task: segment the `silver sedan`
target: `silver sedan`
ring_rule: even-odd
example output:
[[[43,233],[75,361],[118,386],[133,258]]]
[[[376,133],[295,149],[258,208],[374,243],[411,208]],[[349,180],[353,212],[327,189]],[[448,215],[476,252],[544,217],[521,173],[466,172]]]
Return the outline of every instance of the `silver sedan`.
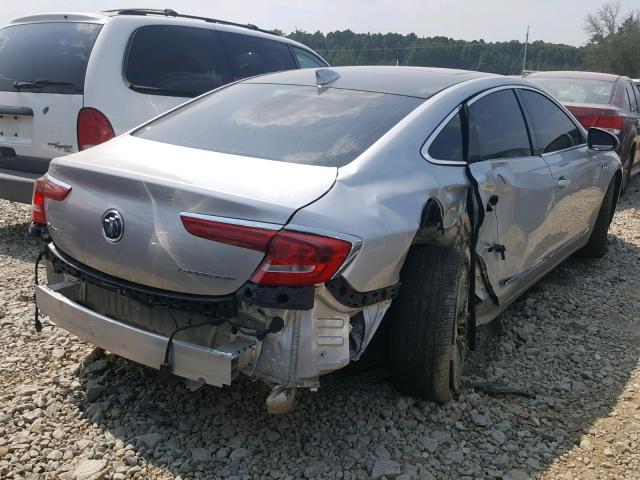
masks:
[[[474,347],[476,326],[491,320],[555,266],[575,252],[596,258],[605,254],[608,229],[618,198],[622,173],[614,136],[600,129],[584,130],[569,112],[541,88],[525,80],[465,71],[400,67],[347,67],[284,72],[256,77],[212,91],[113,140],[80,153],[55,159],[35,187],[32,232],[46,240],[47,284],[36,286],[38,307],[57,325],[115,354],[159,369],[162,376],[171,374],[218,386],[228,384],[241,372],[276,385],[266,402],[271,412],[286,411],[292,404],[296,387],[318,388],[320,377],[359,359],[376,334],[386,351],[391,378],[400,390],[427,399],[446,401],[460,388],[465,351]]]

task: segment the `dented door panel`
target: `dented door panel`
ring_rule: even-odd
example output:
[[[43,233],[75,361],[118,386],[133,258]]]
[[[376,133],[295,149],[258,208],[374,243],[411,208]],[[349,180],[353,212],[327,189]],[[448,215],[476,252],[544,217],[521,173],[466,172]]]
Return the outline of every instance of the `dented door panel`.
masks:
[[[486,267],[491,285],[501,303],[505,302],[525,285],[530,277],[526,274],[522,275],[549,253],[560,239],[558,234],[547,221],[549,213],[554,207],[554,189],[553,180],[547,165],[541,157],[525,157],[482,161],[470,165],[471,172],[477,182],[484,212],[484,220],[480,229],[477,250]]]

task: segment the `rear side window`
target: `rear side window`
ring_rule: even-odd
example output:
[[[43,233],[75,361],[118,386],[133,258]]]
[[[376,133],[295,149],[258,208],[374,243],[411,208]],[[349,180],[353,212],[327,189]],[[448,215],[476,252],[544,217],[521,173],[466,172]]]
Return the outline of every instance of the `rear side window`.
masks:
[[[293,57],[286,43],[252,35],[244,35],[220,30],[219,34],[230,62],[235,79],[239,79],[277,71],[295,69],[296,65]]]
[[[151,25],[139,28],[132,36],[125,65],[125,76],[132,89],[145,93],[184,97],[194,97],[231,81],[216,30],[172,25]]]
[[[631,112],[637,112],[639,111],[638,100],[636,97],[634,90],[633,84],[631,82],[627,82],[626,89],[628,97],[629,97],[630,109]]]
[[[14,82],[25,82],[37,80],[48,80],[49,84],[42,83],[38,86],[22,87],[20,91],[69,94],[83,94],[87,63],[94,43],[101,28],[99,24],[60,22],[26,24],[9,26],[0,30],[0,91],[15,91]]]
[[[135,132],[134,135],[151,140],[204,150],[300,164],[340,167],[352,161],[425,100],[419,98],[370,92],[328,88],[320,91],[317,87],[250,83],[241,83],[220,90],[195,101],[156,120]]]
[[[531,156],[531,149],[527,130],[521,110],[514,93],[512,90],[502,90],[482,97],[469,106],[470,130],[474,135],[479,153],[482,160],[502,158],[509,158]]]
[[[459,112],[454,117],[450,119],[431,144],[428,150],[429,156],[435,160],[459,161],[463,161],[463,143],[461,122]]]
[[[314,55],[308,52],[296,47],[292,47],[295,56],[298,62],[300,68],[323,68],[327,66],[321,59]]]
[[[561,109],[550,100],[541,94],[528,90],[521,90],[520,92],[527,111],[531,118],[532,126],[540,153],[548,153],[565,149],[584,143],[583,136],[578,128]]]

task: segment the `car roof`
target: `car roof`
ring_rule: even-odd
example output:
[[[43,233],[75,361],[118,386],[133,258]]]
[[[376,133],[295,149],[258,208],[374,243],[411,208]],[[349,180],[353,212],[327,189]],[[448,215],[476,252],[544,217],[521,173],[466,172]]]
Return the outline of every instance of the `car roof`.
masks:
[[[616,82],[620,77],[619,75],[596,72],[572,71],[542,71],[540,72],[535,72],[528,74],[525,78],[545,77],[568,78],[598,80],[609,81]]]
[[[426,99],[438,92],[456,84],[482,77],[502,77],[498,75],[472,71],[423,67],[385,66],[350,66],[348,67],[330,67],[329,70],[337,73],[340,77],[325,86],[331,88],[335,88],[376,92],[416,97]],[[239,83],[250,83],[316,86],[316,69],[301,69],[263,75],[245,80]]]
[[[35,14],[18,18],[12,21],[9,25],[13,25],[29,23],[68,22],[98,23],[103,24],[110,20],[118,18],[145,17],[152,19],[154,23],[161,22],[176,24],[198,26],[208,25],[214,29],[261,37],[283,42],[303,49],[313,53],[318,57],[318,54],[305,45],[293,40],[259,28],[250,24],[241,24],[224,20],[211,19],[204,17],[182,15],[172,10],[166,10],[177,15],[172,15],[159,10],[137,9],[123,9],[119,10],[89,13],[77,12],[59,12]]]

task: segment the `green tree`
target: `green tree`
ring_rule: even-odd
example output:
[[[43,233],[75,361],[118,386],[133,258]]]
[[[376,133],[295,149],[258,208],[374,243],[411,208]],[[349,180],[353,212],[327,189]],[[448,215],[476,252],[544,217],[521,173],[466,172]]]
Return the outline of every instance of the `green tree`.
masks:
[[[592,70],[629,76],[635,78],[640,77],[640,11],[633,11],[624,13],[619,3],[607,3],[596,12],[585,17],[585,30],[590,36],[590,40],[585,49],[585,62],[587,69]]]
[[[413,33],[405,35],[395,33],[379,34],[361,34],[346,30],[332,32],[325,34],[318,32],[312,34],[302,31],[294,31],[288,37],[305,44],[319,53],[332,65],[401,65],[442,67],[484,71],[505,74],[520,74],[524,44],[518,41],[502,42],[469,41],[457,40],[445,37],[419,37]],[[529,45],[528,68],[539,70],[578,70],[584,68],[584,49],[566,45],[536,41]]]

